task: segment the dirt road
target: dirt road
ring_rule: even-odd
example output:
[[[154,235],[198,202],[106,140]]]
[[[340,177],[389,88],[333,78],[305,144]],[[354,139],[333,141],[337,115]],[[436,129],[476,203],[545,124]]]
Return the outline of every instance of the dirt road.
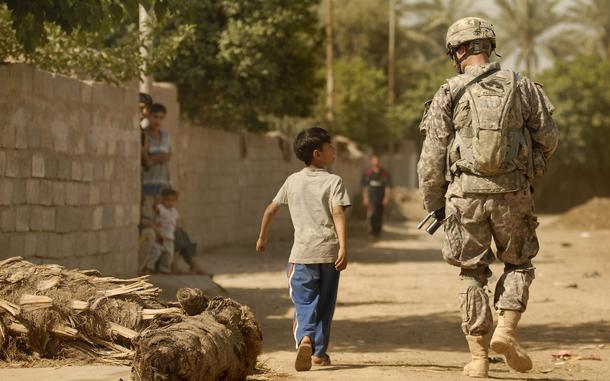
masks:
[[[205,267],[218,275],[214,279],[224,286],[235,299],[252,306],[263,326],[264,338],[264,352],[259,358],[273,373],[257,376],[258,380],[331,380],[335,381],[462,380],[461,369],[468,358],[465,342],[460,329],[460,319],[457,304],[458,270],[444,263],[440,255],[440,234],[432,238],[414,230],[413,224],[391,223],[386,228],[384,239],[373,244],[362,238],[366,236],[361,224],[352,227],[350,233],[350,266],[342,275],[338,305],[335,316],[330,352],[334,366],[302,373],[293,372],[294,349],[291,334],[292,305],[288,297],[286,279],[283,273],[291,242],[271,242],[268,253],[261,255],[254,252],[253,245],[222,248],[206,254],[202,259]],[[534,370],[526,375],[510,371],[504,363],[492,364],[491,375],[494,379],[511,380],[585,380],[608,381],[610,375],[610,232],[586,232],[550,230],[544,227],[550,220],[546,218],[539,232],[542,249],[535,263],[537,268],[528,311],[524,316],[520,333],[535,362]],[[58,369],[0,369],[0,380],[88,380],[92,381],[129,379],[129,367],[69,367]],[[551,353],[566,350],[579,355],[599,355],[603,361],[582,360],[565,362],[556,366],[551,360]],[[495,275],[492,282],[501,274],[502,267],[498,264],[493,267]]]
[[[394,223],[387,226],[383,240],[370,244],[365,238],[364,227],[358,224],[350,232],[350,265],[342,277],[330,351],[334,366],[296,374],[293,370],[293,342],[291,336],[292,310],[286,287],[286,278],[282,272],[290,246],[290,242],[271,242],[270,251],[261,256],[248,247],[218,250],[207,257],[205,262],[219,275],[215,278],[237,299],[252,306],[263,325],[264,339],[264,353],[259,359],[277,373],[272,379],[283,380],[450,380],[469,379],[461,376],[461,369],[468,358],[467,349],[460,327],[460,319],[457,304],[458,270],[444,263],[440,255],[440,234],[432,238],[416,230],[412,224]],[[542,249],[536,261],[536,279],[532,287],[529,309],[524,316],[520,333],[535,362],[535,369],[527,374],[514,373],[504,363],[492,364],[490,375],[494,378],[512,380],[610,380],[610,259],[608,249],[610,232],[555,231],[544,229],[546,218],[539,233]],[[599,355],[603,361],[583,360],[554,365],[550,354],[564,349],[579,355]],[[497,263],[493,268],[494,273],[493,284],[503,268]]]

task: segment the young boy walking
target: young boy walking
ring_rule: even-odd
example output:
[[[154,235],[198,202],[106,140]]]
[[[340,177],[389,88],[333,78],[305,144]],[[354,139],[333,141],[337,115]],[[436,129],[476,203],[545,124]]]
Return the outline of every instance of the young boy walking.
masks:
[[[289,292],[295,307],[293,331],[297,349],[295,367],[296,371],[308,371],[312,365],[330,365],[330,358],[326,352],[329,344],[331,324],[336,302],[340,271],[347,267],[346,226],[345,208],[350,207],[350,200],[340,177],[331,173],[326,169],[335,161],[335,150],[331,143],[331,137],[323,128],[310,128],[299,133],[294,142],[294,150],[298,159],[304,162],[305,168],[289,176],[274,199],[266,209],[262,221],[260,233],[255,249],[260,252],[265,250],[267,242],[269,225],[281,205],[288,205],[294,229],[294,241],[289,260]]]

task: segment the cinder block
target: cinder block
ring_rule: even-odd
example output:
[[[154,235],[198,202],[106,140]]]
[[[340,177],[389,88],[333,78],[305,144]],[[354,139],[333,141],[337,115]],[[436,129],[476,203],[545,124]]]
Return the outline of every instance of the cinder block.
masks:
[[[82,81],[80,85],[80,102],[87,105],[91,103],[92,99],[92,86],[93,82],[91,81]]]
[[[29,230],[33,232],[34,231],[40,231],[44,230],[43,227],[44,223],[43,222],[43,207],[37,206],[33,206],[31,207],[30,208],[30,215]]]
[[[67,78],[64,84],[65,86],[65,96],[67,101],[75,103],[81,103],[81,87],[83,87],[82,82],[76,79],[71,78]]]
[[[16,231],[21,232],[25,232],[29,231],[30,217],[30,206],[18,206],[16,209]]]
[[[16,210],[13,208],[7,208],[0,211],[1,229],[2,232],[11,232],[15,231],[16,225]]]
[[[25,235],[24,240],[24,250],[23,254],[26,258],[34,256],[36,254],[37,244],[37,234],[33,233],[30,233]]]
[[[130,209],[131,213],[130,212],[131,219],[130,221],[132,225],[138,225],[140,222],[140,215],[141,209],[140,205],[131,205]]]
[[[114,172],[114,162],[110,160],[104,163],[104,179],[106,180],[110,180],[113,178]]]
[[[17,157],[19,168],[19,172],[18,177],[24,178],[31,177],[32,163],[31,157],[31,153],[27,151],[17,151]]]
[[[100,195],[101,203],[109,203],[111,200],[111,194],[112,190],[110,184],[111,183],[105,182],[104,183],[100,183],[99,187],[100,189]]]
[[[19,163],[18,158],[17,151],[7,151],[6,154],[6,158],[5,171],[4,173],[6,177],[17,177],[19,174]]]
[[[98,243],[99,253],[104,253],[108,252],[108,240],[107,236],[106,231],[100,231],[97,233]]]
[[[27,149],[28,147],[28,138],[27,127],[25,126],[15,126],[15,148],[18,149]]]
[[[89,189],[89,205],[99,205],[100,203],[100,187],[92,183]]]
[[[25,203],[26,203],[26,182],[27,181],[19,179],[21,180],[13,180],[13,194],[12,205],[21,205]]]
[[[14,233],[10,235],[8,248],[9,254],[7,257],[15,256],[19,256],[23,254],[25,245],[25,234],[18,234]]]
[[[53,147],[56,152],[68,152],[68,137],[69,133],[68,128],[64,117],[67,115],[62,115],[60,119],[59,115],[55,120],[51,121],[50,126],[52,134],[53,142]]]
[[[10,73],[8,78],[12,78],[13,82],[15,86],[14,88],[18,93],[23,94],[31,94],[34,88],[33,84],[34,80],[34,67],[27,64],[18,63],[10,64],[8,68]]]
[[[121,187],[121,183],[119,182],[115,182],[112,187],[111,194],[111,202],[115,204],[119,203],[121,199],[121,193],[120,191]]]
[[[66,205],[68,205],[73,206],[78,205],[79,191],[78,187],[78,183],[73,182],[69,182],[65,184],[65,195]]]
[[[37,178],[41,178],[45,177],[45,158],[40,154],[33,154],[32,159],[32,166],[31,170],[32,176]]]
[[[44,232],[42,233],[38,233],[36,252],[36,256],[41,257],[47,257],[48,255],[49,246],[48,241],[50,234],[54,234],[55,233],[50,233]]]
[[[0,179],[0,205],[12,205],[13,202],[14,180],[4,179]]]
[[[125,211],[124,206],[120,205],[116,205],[115,208],[115,214],[114,212],[115,221],[114,225],[117,227],[121,227],[126,225],[125,216]]]
[[[72,176],[72,165],[71,160],[70,160],[66,157],[62,156],[58,161],[59,172],[58,177],[63,180],[70,180]]]
[[[87,251],[87,255],[93,255],[97,253],[98,253],[99,249],[98,244],[98,237],[97,233],[93,232],[85,232],[84,235],[85,242],[81,242],[81,244],[86,244]]]
[[[115,221],[114,215],[115,213],[114,207],[112,205],[108,205],[103,207],[103,228],[105,229],[109,229],[114,227]]]
[[[81,205],[88,205],[90,197],[89,190],[90,192],[90,183],[79,183],[78,186],[78,204]]]
[[[48,235],[47,239],[48,243],[48,247],[47,256],[51,258],[64,258],[63,251],[63,234],[54,233]]]
[[[79,155],[84,155],[86,152],[85,142],[85,138],[83,137],[79,137],[74,140],[74,143],[72,149],[74,154]]]
[[[39,204],[40,185],[40,181],[38,180],[37,180],[30,179],[26,181],[26,200],[28,204],[34,205]]]
[[[77,254],[76,250],[77,246],[76,244],[75,235],[73,234],[64,234],[62,238],[62,255],[65,257],[71,257],[76,255]]]
[[[0,151],[0,177],[3,177],[5,172],[6,162],[6,152],[2,151]]]
[[[82,165],[80,161],[72,161],[71,176],[72,180],[76,181],[80,181],[82,178]]]
[[[83,162],[82,165],[82,180],[88,182],[92,182],[94,178],[94,166],[92,162]]]
[[[40,148],[47,150],[52,150],[54,149],[53,140],[53,136],[51,131],[49,128],[45,128],[41,130],[40,131]]]
[[[40,69],[36,69],[33,74],[33,91],[35,95],[42,96],[46,98],[51,96],[50,89],[47,89],[45,81],[46,77],[51,75],[48,72]]]
[[[30,119],[29,115],[24,106],[13,110],[10,116],[10,125],[15,126],[13,127],[19,128],[23,127],[24,128],[28,126],[29,119]],[[26,143],[27,141],[27,135],[26,137]]]
[[[65,183],[58,181],[54,181],[52,184],[53,200],[52,198],[53,205],[65,205],[66,201],[66,194]]]
[[[31,149],[39,149],[41,146],[41,129],[31,127],[27,129],[27,146]]]
[[[59,165],[58,160],[56,157],[52,156],[46,156],[44,162],[44,173],[45,177],[51,179],[55,179],[59,178]]]
[[[53,199],[54,195],[53,190],[53,181],[45,180],[41,180],[40,182],[39,199],[39,203],[42,205],[49,206],[53,205]]]
[[[49,232],[55,231],[56,225],[56,215],[55,217],[56,212],[54,208],[44,208],[42,212],[42,227],[44,231]]]
[[[94,181],[100,181],[104,179],[104,163],[98,160],[94,164]]]
[[[92,219],[92,229],[95,230],[101,230],[103,227],[104,207],[100,206],[93,208]]]
[[[5,249],[6,253],[3,253],[3,258],[12,256],[13,254],[9,251],[10,245],[10,236],[14,233],[6,233],[0,232],[0,247],[6,248]]]
[[[9,124],[4,124],[4,122],[0,131],[2,135],[0,137],[0,145],[4,148],[14,149],[15,147],[15,127]]]

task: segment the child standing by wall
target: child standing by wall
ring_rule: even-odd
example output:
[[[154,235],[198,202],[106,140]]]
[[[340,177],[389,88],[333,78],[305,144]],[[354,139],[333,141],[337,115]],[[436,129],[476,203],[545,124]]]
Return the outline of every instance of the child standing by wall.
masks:
[[[329,344],[331,324],[336,302],[339,279],[339,272],[347,267],[346,226],[345,208],[350,207],[350,200],[340,177],[328,172],[327,168],[335,161],[335,150],[331,143],[331,136],[323,128],[310,128],[299,133],[294,142],[294,150],[298,159],[304,162],[305,168],[289,176],[275,198],[266,209],[262,221],[260,234],[256,246],[257,251],[262,252],[266,248],[269,224],[281,205],[288,205],[294,229],[294,243],[290,254],[288,275],[291,298],[295,306],[293,328],[297,349],[295,368],[298,372],[311,369],[312,363],[319,365],[330,365],[330,358],[326,352]]]
[[[161,192],[161,202],[154,206],[156,214],[154,223],[152,227],[155,232],[157,237],[157,241],[150,251],[145,263],[145,269],[149,272],[155,272],[170,273],[172,269],[173,258],[175,250],[174,245],[176,225],[179,217],[179,213],[176,209],[176,205],[178,197],[178,192],[172,189],[167,189]]]

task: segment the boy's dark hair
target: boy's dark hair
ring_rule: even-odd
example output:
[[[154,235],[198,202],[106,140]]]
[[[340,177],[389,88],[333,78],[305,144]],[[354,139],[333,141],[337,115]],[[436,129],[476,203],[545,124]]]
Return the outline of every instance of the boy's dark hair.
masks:
[[[295,138],[293,147],[296,157],[307,165],[310,165],[313,157],[313,153],[316,149],[321,150],[324,144],[325,143],[331,143],[331,137],[325,129],[317,127],[313,127],[302,131]]]
[[[139,103],[143,103],[144,104],[148,107],[150,108],[153,104],[153,100],[151,96],[150,95],[146,93],[140,92],[139,95]]]
[[[166,189],[161,192],[161,197],[164,198],[172,196],[178,198],[178,191],[175,190],[170,188],[171,189]]]
[[[164,105],[159,103],[154,103],[150,108],[150,114],[157,113],[162,113],[167,114],[167,111]]]

